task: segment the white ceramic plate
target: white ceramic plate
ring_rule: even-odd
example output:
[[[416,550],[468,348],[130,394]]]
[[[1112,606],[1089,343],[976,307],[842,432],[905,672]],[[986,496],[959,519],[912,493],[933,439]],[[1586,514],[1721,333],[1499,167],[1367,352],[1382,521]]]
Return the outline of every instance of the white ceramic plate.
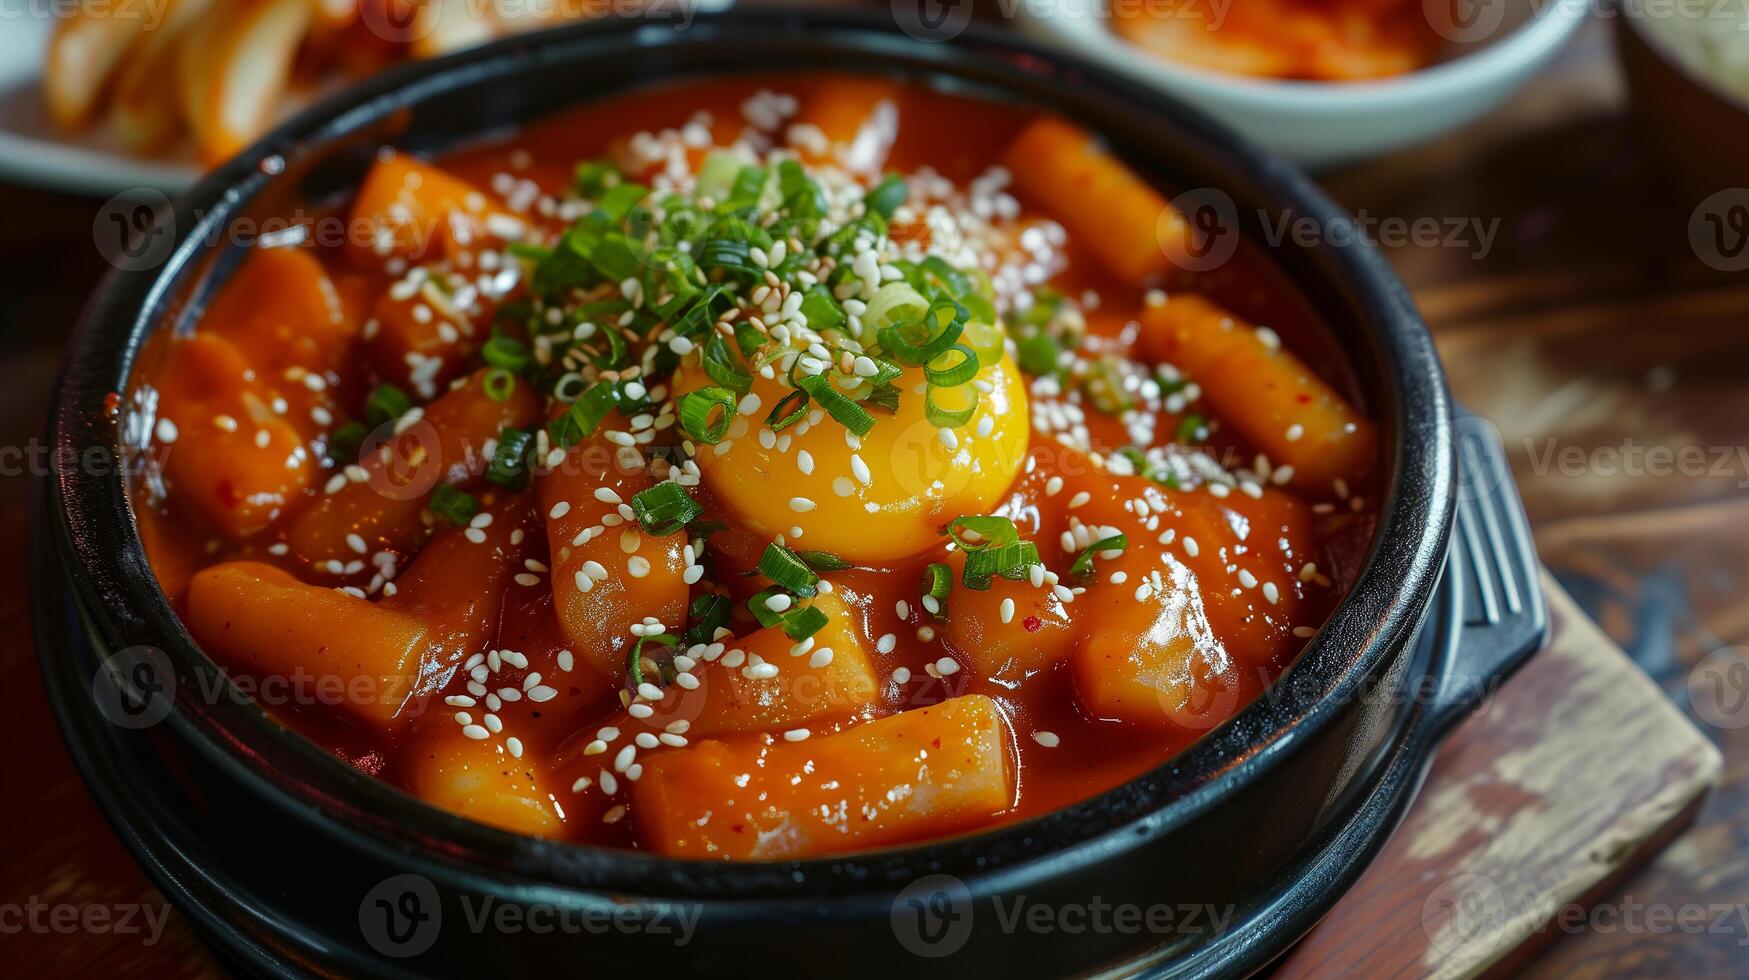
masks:
[[[70,134],[61,130],[48,118],[39,82],[46,45],[54,21],[37,3],[20,6],[18,15],[0,21],[0,178],[54,189],[105,196],[141,187],[174,192],[192,183],[201,172],[192,159],[148,159],[131,155],[100,123],[84,133]]]
[[[1166,62],[1135,48],[1109,30],[1105,0],[1018,0],[1014,13],[1025,33],[1127,73],[1204,110],[1260,144],[1308,165],[1322,166],[1374,156],[1432,138],[1472,120],[1500,104],[1551,59],[1585,20],[1591,0],[1454,0],[1467,19],[1443,25],[1445,35],[1454,38],[1448,59],[1415,73],[1376,82],[1328,83],[1258,79],[1217,73]]]

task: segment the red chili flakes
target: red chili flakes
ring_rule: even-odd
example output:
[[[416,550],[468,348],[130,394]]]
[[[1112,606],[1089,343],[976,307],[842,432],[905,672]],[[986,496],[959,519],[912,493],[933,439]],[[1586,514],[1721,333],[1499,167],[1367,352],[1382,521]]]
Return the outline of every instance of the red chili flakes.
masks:
[[[1037,632],[1042,626],[1042,621],[1037,615],[1029,615],[1023,621],[1023,627],[1028,632]]]

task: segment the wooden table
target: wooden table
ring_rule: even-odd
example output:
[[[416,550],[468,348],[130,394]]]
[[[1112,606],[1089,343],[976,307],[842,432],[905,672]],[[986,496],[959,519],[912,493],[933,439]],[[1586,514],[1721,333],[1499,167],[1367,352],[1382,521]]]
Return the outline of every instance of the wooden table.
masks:
[[[1324,177],[1330,190],[1350,208],[1375,217],[1453,219],[1495,229],[1485,250],[1478,233],[1453,246],[1388,248],[1437,333],[1459,399],[1497,421],[1508,444],[1545,560],[1580,603],[1723,748],[1727,759],[1723,782],[1688,832],[1603,902],[1734,904],[1749,900],[1749,726],[1725,727],[1738,718],[1687,691],[1696,666],[1728,664],[1713,652],[1749,640],[1749,462],[1737,455],[1749,429],[1749,281],[1708,269],[1688,246],[1687,225],[1693,205],[1664,193],[1626,114],[1606,29],[1594,24],[1546,76],[1492,118],[1429,147]],[[25,598],[26,505],[32,468],[40,464],[41,423],[62,337],[103,267],[90,232],[99,204],[0,184],[0,539],[6,588],[0,591],[0,668],[18,684],[0,726],[6,750],[0,773],[10,803],[0,821],[0,951],[19,976],[217,974],[219,969],[180,919],[170,915],[156,943],[111,924],[71,935],[48,929],[18,932],[15,908],[144,905],[131,924],[146,930],[165,908],[115,840],[74,776],[34,677]],[[1749,961],[1749,925],[1726,932],[1587,930],[1557,939],[1529,967],[1538,975],[1740,975]],[[1730,461],[1720,473],[1632,475],[1620,464],[1652,447],[1721,447]]]

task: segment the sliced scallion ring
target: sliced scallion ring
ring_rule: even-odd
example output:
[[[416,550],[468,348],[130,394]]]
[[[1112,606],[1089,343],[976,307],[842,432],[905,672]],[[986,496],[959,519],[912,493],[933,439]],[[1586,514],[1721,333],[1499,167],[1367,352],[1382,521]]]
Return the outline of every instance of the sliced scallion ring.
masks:
[[[737,402],[735,394],[727,388],[709,387],[686,393],[679,401],[680,422],[683,428],[694,441],[706,444],[714,444],[721,441],[727,433],[735,414]]]
[[[977,374],[980,368],[980,357],[969,347],[963,344],[954,344],[931,359],[924,367],[925,376],[929,384],[936,387],[953,388],[971,381]]]
[[[935,600],[938,610],[943,609],[952,584],[952,576],[951,569],[943,563],[931,563],[925,569],[922,585],[922,596]]]
[[[978,406],[978,390],[972,385],[962,385],[954,388],[945,389],[931,386],[925,395],[925,416],[937,428],[957,428],[968,423],[975,414]],[[963,407],[956,407],[956,403],[963,403]]]

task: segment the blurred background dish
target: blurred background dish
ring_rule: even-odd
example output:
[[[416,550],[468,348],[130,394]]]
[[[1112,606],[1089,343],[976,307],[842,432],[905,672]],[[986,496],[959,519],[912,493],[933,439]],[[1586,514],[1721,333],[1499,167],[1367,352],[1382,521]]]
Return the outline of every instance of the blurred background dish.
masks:
[[[1624,0],[1616,26],[1617,46],[1637,118],[1654,154],[1685,196],[1697,201],[1723,189],[1749,183],[1749,5],[1699,0],[1647,4],[1642,0]]]
[[[1361,159],[1424,141],[1470,121],[1500,104],[1547,62],[1584,21],[1589,8],[1586,0],[1416,0],[1268,0],[1260,4],[1186,0],[1028,0],[1015,8],[1023,31],[1130,73],[1201,108],[1263,145],[1308,165],[1323,166]]]
[[[159,0],[72,8],[57,16],[53,5],[26,5],[0,35],[0,175],[41,186],[100,195],[143,186],[171,192],[189,185],[205,168],[229,157],[311,101],[394,64],[448,53],[506,35],[569,21],[629,15],[684,25],[697,12],[725,8],[730,0]]]

